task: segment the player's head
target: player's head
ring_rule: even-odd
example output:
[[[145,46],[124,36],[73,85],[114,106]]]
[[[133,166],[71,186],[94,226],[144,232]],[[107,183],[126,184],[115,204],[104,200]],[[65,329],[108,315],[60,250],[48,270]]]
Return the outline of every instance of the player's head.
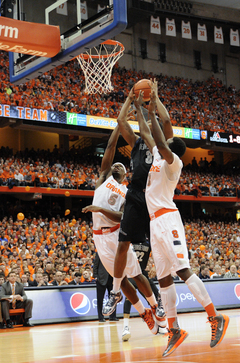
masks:
[[[127,173],[126,167],[120,162],[117,162],[112,165],[112,174],[115,180],[116,179],[120,184],[123,181]]]
[[[168,145],[172,152],[179,156],[181,158],[184,154],[186,150],[186,145],[184,141],[180,138],[178,137],[174,137],[167,140]]]

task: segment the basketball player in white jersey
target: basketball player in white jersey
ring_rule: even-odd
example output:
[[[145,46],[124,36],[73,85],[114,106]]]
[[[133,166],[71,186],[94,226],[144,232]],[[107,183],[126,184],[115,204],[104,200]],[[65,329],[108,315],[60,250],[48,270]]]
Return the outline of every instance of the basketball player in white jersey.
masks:
[[[152,251],[161,292],[162,300],[168,321],[169,329],[168,345],[163,354],[163,358],[169,355],[187,338],[188,333],[180,328],[178,324],[176,306],[176,290],[171,274],[171,270],[175,271],[180,278],[186,282],[190,291],[204,308],[208,315],[208,320],[211,325],[212,331],[212,335],[210,347],[214,347],[221,342],[226,332],[230,318],[226,315],[218,314],[203,283],[198,276],[193,273],[190,268],[184,228],[178,209],[173,201],[174,191],[179,180],[183,164],[180,158],[185,152],[186,148],[185,144],[181,139],[176,137],[166,140],[155,116],[156,102],[156,87],[152,87],[151,100],[149,106],[149,113],[152,125],[151,131],[146,123],[141,110],[142,98],[142,91],[139,98],[135,103],[137,110],[137,117],[140,128],[140,135],[153,155],[153,162],[149,172],[146,188],[146,200],[151,222],[150,223],[150,231]]]
[[[101,169],[101,173],[96,185],[93,201],[93,205],[89,205],[82,209],[83,213],[93,212],[93,236],[95,245],[103,265],[110,275],[114,276],[114,261],[118,246],[118,239],[120,224],[127,188],[122,183],[126,175],[126,167],[121,163],[112,164],[119,135],[119,126],[117,125],[110,138],[102,160]],[[151,309],[145,308],[137,295],[136,290],[126,277],[130,277],[139,282],[142,283],[143,276],[136,254],[131,246],[128,251],[127,256],[127,265],[124,271],[124,278],[121,284],[122,291],[132,304],[146,323],[153,334],[158,334],[158,325],[154,319]],[[118,303],[123,298],[120,292]]]

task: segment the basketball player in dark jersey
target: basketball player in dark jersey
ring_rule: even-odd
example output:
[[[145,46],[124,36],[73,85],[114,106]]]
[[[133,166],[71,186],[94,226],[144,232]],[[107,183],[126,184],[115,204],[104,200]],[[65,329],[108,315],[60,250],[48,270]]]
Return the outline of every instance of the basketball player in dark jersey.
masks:
[[[152,162],[152,155],[143,140],[137,135],[133,131],[127,120],[128,112],[134,99],[133,88],[129,94],[121,110],[117,121],[122,135],[126,142],[132,147],[131,158],[131,169],[133,173],[131,182],[126,197],[126,201],[120,227],[119,239],[119,243],[114,265],[114,276],[113,289],[107,302],[103,310],[103,315],[110,315],[115,309],[117,304],[122,298],[120,290],[121,281],[124,277],[123,272],[127,262],[127,252],[130,244],[137,244],[145,241],[146,236],[150,239],[150,220],[145,198],[145,188],[148,175]],[[162,311],[158,307],[155,296],[152,291],[150,284],[146,277],[144,275],[137,283],[138,288],[145,296],[151,307],[156,319],[161,325],[161,321],[165,319],[165,313],[162,317]],[[173,137],[173,131],[168,112],[158,97],[157,104],[158,112],[162,122],[163,131],[166,139]],[[154,86],[158,87],[155,81]]]

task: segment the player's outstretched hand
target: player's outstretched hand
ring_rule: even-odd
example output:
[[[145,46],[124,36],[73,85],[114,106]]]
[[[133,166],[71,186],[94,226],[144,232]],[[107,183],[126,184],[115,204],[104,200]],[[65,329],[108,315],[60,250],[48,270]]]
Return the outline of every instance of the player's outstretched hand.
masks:
[[[130,91],[128,95],[128,97],[131,101],[132,103],[134,101],[135,97],[134,90],[134,86]]]
[[[148,108],[149,112],[154,112],[156,107],[156,99],[157,95],[156,93],[157,87],[156,89],[154,82],[151,88],[150,101],[149,106]]]
[[[158,81],[154,78],[152,86],[152,89],[155,93],[157,97],[158,94]]]
[[[144,95],[143,91],[140,91],[139,94],[138,98],[134,100],[135,107],[138,108],[141,106],[142,106],[143,102],[144,102],[143,99],[143,95]]]
[[[87,206],[83,208],[82,207],[82,211],[83,213],[92,212],[100,212],[101,210],[101,208],[97,206],[91,205],[89,205]]]

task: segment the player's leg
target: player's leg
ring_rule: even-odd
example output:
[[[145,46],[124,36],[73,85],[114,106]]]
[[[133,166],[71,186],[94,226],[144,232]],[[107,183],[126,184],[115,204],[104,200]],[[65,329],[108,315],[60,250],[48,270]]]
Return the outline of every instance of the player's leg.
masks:
[[[129,340],[131,336],[129,324],[130,314],[132,304],[128,298],[126,296],[125,298],[123,310],[124,315],[123,316],[123,324],[122,339],[123,341],[127,341]],[[131,277],[129,280],[134,287],[137,288],[137,286],[135,282]]]
[[[180,329],[177,318],[176,299],[176,289],[171,275],[168,275],[163,278],[159,279],[159,284],[160,286],[163,305],[166,315],[168,322],[168,343],[163,355],[164,358],[174,352],[174,350],[188,337],[188,333],[182,329]]]
[[[110,274],[108,277],[108,279],[106,287],[108,292],[108,296],[110,296],[111,290],[112,292],[113,284],[113,278]],[[116,315],[116,308],[113,313],[109,316],[109,321],[117,321],[119,320]]]
[[[122,280],[121,287],[124,294],[132,304],[133,306],[139,313],[142,318],[146,323],[153,334],[157,334],[158,332],[158,325],[155,321],[151,309],[147,308],[144,307],[142,303],[139,299],[137,295],[136,290],[129,280],[126,277]]]
[[[222,314],[218,314],[204,285],[204,284],[197,275],[193,274],[190,268],[187,249],[186,245],[185,232],[184,228],[179,212],[174,212],[169,219],[172,225],[170,230],[174,229],[175,235],[171,245],[175,253],[173,260],[173,265],[174,269],[177,273],[180,278],[185,281],[189,289],[197,300],[205,309],[208,315],[208,320],[211,325],[212,335],[210,345],[212,348],[219,344],[222,340],[226,332],[229,322],[229,317]],[[178,238],[175,238],[177,233]]]
[[[129,326],[129,322],[131,307],[132,305],[130,301],[125,297],[123,312],[124,312],[123,324],[122,339],[124,341],[128,341],[130,339],[131,335]]]
[[[223,339],[227,329],[229,322],[229,317],[226,315],[218,313],[201,279],[188,268],[177,271],[178,276],[185,281],[189,289],[196,299],[204,308],[208,315],[208,320],[211,325],[212,335],[210,345],[212,348],[219,344]]]
[[[101,285],[97,279],[96,283],[97,295],[97,307],[99,322],[105,322],[105,321],[104,317],[102,313],[103,303],[104,295],[106,290],[106,286]]]
[[[114,261],[114,271],[113,288],[107,301],[103,309],[103,315],[107,316],[113,313],[113,312],[116,308],[117,304],[122,301],[122,295],[120,289],[121,283],[124,275],[124,271],[127,263],[127,255],[130,243],[131,242],[119,242],[118,248],[116,254]]]
[[[122,242],[121,240],[118,245],[118,247],[114,262],[114,272],[113,291],[115,292],[119,291],[123,274],[127,263],[127,253],[129,248],[130,242],[131,241]]]
[[[177,320],[176,299],[176,289],[172,277],[169,272],[170,272],[174,262],[172,260],[175,254],[172,232],[173,229],[170,223],[174,223],[174,219],[169,221],[171,212],[169,213],[166,218],[157,218],[151,221],[151,242],[152,252],[155,264],[156,272],[160,287],[161,296],[163,305],[168,323],[168,343],[163,355],[164,357],[170,355],[184,340],[187,337],[188,333],[180,328]],[[176,246],[178,246],[177,242]]]

